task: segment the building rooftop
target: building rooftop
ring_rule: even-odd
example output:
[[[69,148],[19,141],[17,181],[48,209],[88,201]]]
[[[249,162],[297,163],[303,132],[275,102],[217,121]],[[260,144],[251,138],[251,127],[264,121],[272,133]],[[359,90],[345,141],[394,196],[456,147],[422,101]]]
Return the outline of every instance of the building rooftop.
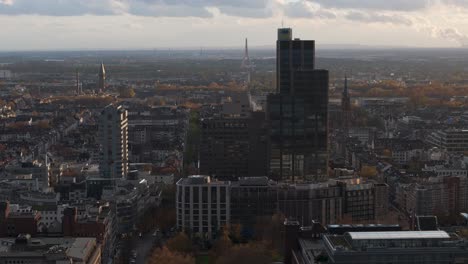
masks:
[[[177,185],[203,185],[207,184],[214,185],[226,184],[230,184],[230,182],[228,181],[221,181],[211,180],[210,176],[202,175],[191,175],[193,176],[188,176],[190,177],[180,179],[177,183]]]
[[[72,258],[76,260],[83,260],[90,256],[95,249],[97,239],[88,237],[79,238],[51,237],[31,238],[29,235],[16,238],[0,238],[0,255],[4,257],[41,257],[47,254],[64,254],[64,256]]]
[[[264,176],[262,177],[243,177],[239,178],[239,185],[242,186],[268,186],[269,182],[270,182],[268,177]]]
[[[450,235],[444,231],[386,231],[384,232],[349,232],[348,234],[352,240],[378,240],[382,239],[386,240],[393,239],[450,239]]]

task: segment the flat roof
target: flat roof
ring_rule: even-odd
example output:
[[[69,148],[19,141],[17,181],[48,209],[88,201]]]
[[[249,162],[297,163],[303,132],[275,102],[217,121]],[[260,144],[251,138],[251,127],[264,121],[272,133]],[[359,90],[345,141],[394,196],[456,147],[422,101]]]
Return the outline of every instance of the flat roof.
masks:
[[[349,236],[354,240],[376,240],[383,239],[381,240],[390,239],[449,239],[450,237],[448,233],[444,231],[386,231],[382,232],[348,232]]]

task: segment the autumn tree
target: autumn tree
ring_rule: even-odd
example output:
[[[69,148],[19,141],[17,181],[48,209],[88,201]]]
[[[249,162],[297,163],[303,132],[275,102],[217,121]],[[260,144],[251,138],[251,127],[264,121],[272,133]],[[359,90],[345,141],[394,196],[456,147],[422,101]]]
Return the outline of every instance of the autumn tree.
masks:
[[[389,149],[384,149],[382,153],[383,156],[387,157],[391,157],[392,155],[392,151]]]
[[[361,168],[360,175],[361,177],[370,178],[377,176],[378,173],[376,167],[374,166],[364,166]]]
[[[271,249],[281,253],[283,249],[283,232],[285,216],[279,213],[269,216],[258,217],[254,229],[255,236],[254,237],[256,241],[261,241],[267,245]]]
[[[184,254],[188,254],[192,252],[192,243],[190,239],[184,232],[180,232],[175,236],[167,241],[166,245],[171,251],[178,252]]]
[[[169,250],[166,246],[162,248],[156,248],[148,259],[147,264],[162,264],[160,263],[169,264],[195,264],[195,259],[191,256]]]
[[[136,95],[135,91],[133,87],[120,87],[119,90],[119,97],[124,98],[132,98]]]
[[[242,240],[242,225],[238,224],[233,224],[229,226],[229,236],[231,240],[235,243],[240,243]]]
[[[223,254],[228,251],[232,248],[233,244],[229,237],[229,234],[227,230],[223,230],[222,234],[219,237],[214,243],[212,248],[210,252],[210,257],[212,260],[216,260],[218,258]]]
[[[232,247],[230,250],[224,252],[224,254],[217,259],[216,262],[218,264],[231,264],[246,263],[265,264],[269,264],[273,262],[273,257],[272,259],[271,253],[263,244],[259,243],[251,243],[249,244],[243,244]]]
[[[47,120],[42,120],[37,123],[37,127],[41,129],[49,129],[50,127],[50,122]]]

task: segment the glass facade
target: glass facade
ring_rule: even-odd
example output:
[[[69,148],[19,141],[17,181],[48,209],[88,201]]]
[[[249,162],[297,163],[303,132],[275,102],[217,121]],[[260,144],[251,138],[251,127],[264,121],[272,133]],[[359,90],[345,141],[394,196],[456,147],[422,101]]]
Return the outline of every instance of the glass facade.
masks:
[[[304,40],[280,38],[281,28],[278,33],[279,38],[277,42],[277,93],[269,95],[267,99],[267,117],[269,122],[270,136],[269,166],[270,176],[276,180],[287,181],[317,181],[327,176],[328,154],[327,144],[328,138],[328,70],[315,70],[315,42],[310,40]]]

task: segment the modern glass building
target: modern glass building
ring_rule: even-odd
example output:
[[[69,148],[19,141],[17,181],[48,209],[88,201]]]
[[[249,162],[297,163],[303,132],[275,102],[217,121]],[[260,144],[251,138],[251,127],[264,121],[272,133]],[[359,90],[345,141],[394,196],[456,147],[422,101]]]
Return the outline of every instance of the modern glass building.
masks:
[[[327,175],[328,151],[327,147],[328,133],[328,71],[315,69],[315,42],[311,40],[292,39],[292,29],[278,29],[277,54],[277,93],[269,95],[267,99],[267,116],[270,131],[269,142],[269,166],[270,176],[276,180],[292,182],[301,181],[313,182],[325,180]]]

